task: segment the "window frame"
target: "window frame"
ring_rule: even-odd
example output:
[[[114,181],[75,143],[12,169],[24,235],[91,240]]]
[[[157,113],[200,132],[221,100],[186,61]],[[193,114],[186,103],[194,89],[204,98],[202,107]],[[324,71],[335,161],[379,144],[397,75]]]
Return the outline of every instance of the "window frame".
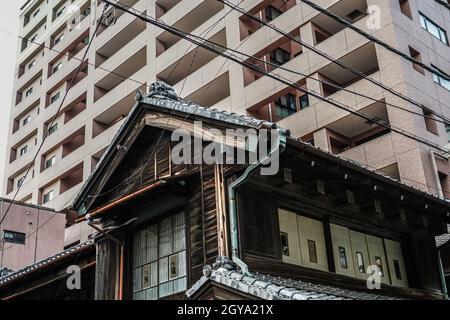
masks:
[[[449,45],[449,41],[447,31],[440,26],[421,12],[419,10],[420,23],[422,28],[439,40],[443,43],[448,46]],[[437,36],[432,30],[432,28],[435,28],[437,32]]]
[[[19,232],[10,230],[3,230],[3,241],[9,243],[25,245],[26,243],[26,233]],[[12,234],[12,237],[6,237],[7,234]],[[17,241],[17,236],[20,236],[20,239],[18,240]]]
[[[157,296],[156,300],[165,299],[183,294],[187,289],[189,285],[190,270],[189,266],[190,256],[189,221],[189,217],[188,213],[184,207],[180,207],[170,211],[137,226],[131,230],[131,234],[128,238],[128,243],[127,247],[129,259],[129,263],[127,263],[127,273],[130,280],[130,284],[127,291],[130,299],[132,300],[136,300],[135,295],[151,288],[156,288],[157,292]],[[160,256],[159,252],[160,248],[160,226],[163,221],[167,219],[171,219],[171,226],[172,236],[174,231],[173,224],[173,218],[179,214],[183,214],[184,222],[184,237],[185,235],[184,249],[182,250],[172,252],[168,255]],[[144,262],[138,266],[135,265],[135,236],[140,232],[151,227],[155,227],[157,231],[158,242],[156,246],[157,255],[156,260],[148,262]],[[160,271],[160,261],[167,258],[168,263],[167,266],[169,266],[170,258],[177,255],[183,251],[185,254],[185,275],[171,278],[169,270],[167,274],[167,281],[159,283]],[[141,289],[135,292],[134,287],[134,273],[135,269],[140,268],[144,271],[144,267],[149,266],[156,263],[157,267],[157,285],[143,288],[141,283]],[[168,295],[160,296],[159,286],[168,283],[177,279],[181,279],[186,278],[186,290],[179,291]],[[170,243],[173,245],[173,241]]]
[[[52,189],[50,190],[44,194],[43,195],[42,201],[44,205],[45,204],[53,200],[54,198],[54,189]]]

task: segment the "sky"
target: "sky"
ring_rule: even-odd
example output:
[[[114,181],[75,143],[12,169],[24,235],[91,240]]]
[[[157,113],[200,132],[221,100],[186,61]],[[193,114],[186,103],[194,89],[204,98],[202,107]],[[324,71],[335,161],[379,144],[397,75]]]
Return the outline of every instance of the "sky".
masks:
[[[2,10],[0,10],[0,38],[1,42],[0,55],[0,179],[1,183],[0,190],[0,196],[4,195],[3,184],[3,177],[6,154],[6,147],[9,123],[9,117],[12,97],[15,63],[17,53],[17,49],[19,24],[19,9],[24,0],[2,0]]]

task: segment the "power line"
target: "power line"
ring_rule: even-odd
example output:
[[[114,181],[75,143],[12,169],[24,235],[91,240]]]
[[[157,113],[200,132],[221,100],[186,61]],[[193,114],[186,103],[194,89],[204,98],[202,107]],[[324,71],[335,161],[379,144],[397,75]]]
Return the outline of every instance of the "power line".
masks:
[[[349,65],[344,62],[337,60],[326,53],[307,43],[302,41],[300,37],[295,37],[279,28],[257,17],[246,11],[240,7],[233,4],[227,0],[216,0],[230,7],[251,19],[279,33],[292,41],[305,47],[326,59],[339,66],[361,77],[387,91],[399,98],[412,104],[422,109],[427,109],[426,106],[401,93],[386,85],[381,82],[374,79],[368,76],[359,70]],[[438,117],[448,123],[450,123],[450,119],[440,114],[433,112],[436,117]]]
[[[450,82],[450,77],[442,72],[415,59],[405,54],[399,50],[395,48],[373,36],[362,30],[346,20],[339,16],[320,6],[319,5],[308,0],[299,0],[314,9],[338,22],[343,25],[356,32],[369,40],[381,46],[404,59],[427,70],[432,73]]]
[[[265,64],[275,68],[289,72],[294,74],[299,75],[317,82],[331,86],[339,90],[353,94],[373,101],[378,102],[383,99],[377,99],[370,96],[347,88],[325,80],[321,80],[309,75],[296,71],[286,68],[281,65],[253,56],[244,53],[236,50],[242,46],[245,41],[249,39],[248,36],[236,49],[232,49],[215,43],[213,44],[220,46],[226,50],[228,50]],[[442,116],[443,120],[436,119],[435,117],[426,115],[422,112],[421,113],[410,110],[398,105],[384,101],[386,105],[412,114],[444,124],[450,123],[450,119]],[[226,59],[222,66],[216,74],[216,76],[219,74],[220,70],[225,64],[228,59]],[[152,18],[144,13],[137,12],[145,17]],[[207,87],[207,91],[211,85],[211,81]],[[203,38],[198,36],[194,36],[205,40],[207,40]],[[135,9],[131,8],[135,13],[137,13]],[[115,2],[122,4],[120,1]],[[184,82],[187,81],[185,77]],[[437,114],[434,115],[438,116]]]
[[[368,121],[379,125],[392,131],[441,151],[447,153],[449,150],[412,134],[401,129],[398,129],[380,119],[372,117],[361,112],[353,109],[337,101],[323,97],[319,94],[310,90],[305,89],[297,83],[293,83],[288,79],[267,72],[261,68],[246,61],[242,61],[233,55],[229,55],[222,50],[224,46],[215,43],[201,38],[201,41],[194,39],[199,37],[186,32],[185,32],[154,19],[134,13],[124,8],[117,4],[113,3],[108,0],[103,0],[106,2],[139,18],[144,21],[156,26],[175,35],[192,42],[212,52],[225,57],[239,64],[247,67],[263,75],[271,78],[300,91],[309,94],[318,99],[326,102],[338,108],[363,118]]]
[[[159,136],[154,150],[148,159],[146,163],[137,170],[129,177],[121,182],[113,188],[99,194],[91,194],[86,197],[95,198],[103,196],[110,193],[115,190],[120,186],[134,178],[134,177],[140,173],[143,175],[143,170],[150,162],[154,156],[166,146],[168,142],[165,143],[158,149],[159,144],[161,139],[165,132],[171,117],[173,113],[173,109],[172,109],[168,119],[164,128]],[[183,90],[189,74],[192,68],[197,55],[198,51],[200,47],[197,46],[184,79],[181,90],[179,94],[181,96]],[[207,36],[218,24],[230,14],[233,10],[231,9],[211,26],[207,29],[202,32],[201,35]],[[188,53],[194,44],[191,42],[185,53],[177,62],[169,74],[167,78],[169,79],[181,62],[183,57]],[[127,7],[127,8],[136,12],[137,10],[132,7],[118,1],[115,3],[120,3],[123,7]],[[180,123],[179,128],[183,122],[187,119],[190,113],[186,115],[184,120]],[[245,0],[242,0],[238,3],[240,4]],[[140,14],[144,13],[138,12]]]
[[[83,67],[83,65],[96,34],[98,31],[101,24],[101,20],[102,20],[105,14],[106,10],[109,6],[105,4],[103,11],[92,36],[87,46],[84,54],[82,59],[71,80],[64,95],[56,112],[52,120],[48,126],[48,128],[51,128],[56,120],[61,109],[67,97],[68,93],[74,84],[76,78]],[[40,152],[48,136],[49,129],[47,129],[42,141],[37,150],[33,159],[28,167],[23,179],[25,180],[28,175]],[[17,189],[4,215],[0,221],[0,227],[10,210],[11,207],[22,187],[21,184]]]
[[[136,10],[132,9],[134,12],[129,11],[124,8],[125,6],[118,5],[119,1],[115,3],[111,3],[112,5],[137,17],[142,19],[142,15],[150,19],[157,20],[150,17],[144,13],[136,13]],[[216,46],[220,47],[224,50],[228,50],[233,51],[232,49],[222,46],[205,39],[201,37],[192,35],[179,30],[174,28],[175,30],[179,31],[183,34],[188,34],[193,37],[199,38],[203,41],[208,42]],[[145,166],[144,166],[139,169],[130,177],[124,182],[126,182],[137,174],[140,173]],[[389,125],[389,129],[394,131],[397,130],[397,132],[404,134],[405,132],[399,130]],[[97,197],[111,192],[111,190],[100,194],[95,195],[91,195],[88,197]],[[447,150],[443,149],[433,143],[432,145],[434,148],[438,148],[439,150],[447,152]],[[167,143],[159,149],[155,148],[154,153],[159,152]],[[431,143],[425,140],[420,142],[424,143],[430,146]],[[419,138],[412,135],[408,135],[409,138]],[[256,59],[259,59],[248,55],[245,55],[249,58]],[[246,54],[240,53],[242,52],[234,51],[240,54],[244,55]],[[410,110],[401,109],[405,111],[411,112]],[[415,114],[423,116],[422,114],[413,113]],[[182,38],[185,38],[178,34],[176,34]],[[379,101],[373,98],[371,99],[375,101]],[[165,30],[170,32],[170,30],[165,29]],[[365,116],[370,119],[370,116]],[[278,65],[271,65],[278,67]],[[381,119],[377,119],[378,122]],[[189,116],[188,114],[185,119]],[[291,70],[285,69],[289,71]],[[159,140],[158,143],[159,145]]]

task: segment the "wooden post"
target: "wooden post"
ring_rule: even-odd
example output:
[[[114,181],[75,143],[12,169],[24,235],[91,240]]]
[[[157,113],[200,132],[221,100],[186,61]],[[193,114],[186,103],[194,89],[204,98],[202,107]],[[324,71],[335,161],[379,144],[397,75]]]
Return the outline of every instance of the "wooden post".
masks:
[[[117,282],[118,280],[120,249],[117,243],[107,238],[102,238],[96,244],[96,259],[95,282],[95,300],[113,300],[118,299],[118,290],[119,286]]]

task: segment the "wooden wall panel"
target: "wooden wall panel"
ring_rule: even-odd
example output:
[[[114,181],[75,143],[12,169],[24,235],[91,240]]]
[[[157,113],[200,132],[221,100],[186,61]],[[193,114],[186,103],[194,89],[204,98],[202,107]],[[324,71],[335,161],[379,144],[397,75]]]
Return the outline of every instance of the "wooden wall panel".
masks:
[[[352,250],[350,238],[349,229],[345,227],[338,225],[334,224],[330,224],[332,243],[335,265],[336,273],[353,277],[355,277],[355,272],[353,260],[352,255]],[[345,250],[345,252],[347,267],[341,266],[340,255],[340,246]]]
[[[297,223],[297,214],[283,209],[279,209],[278,212],[279,218],[280,232],[286,233],[288,237],[288,241],[289,255],[282,254],[282,258],[283,262],[285,262],[298,265],[302,265],[300,244],[298,224]]]

